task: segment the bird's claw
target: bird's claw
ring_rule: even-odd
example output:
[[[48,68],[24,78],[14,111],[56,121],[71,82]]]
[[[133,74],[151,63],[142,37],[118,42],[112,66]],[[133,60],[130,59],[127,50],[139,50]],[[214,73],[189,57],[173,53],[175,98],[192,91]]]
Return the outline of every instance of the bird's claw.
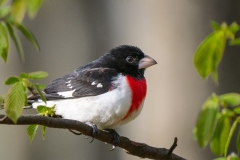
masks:
[[[81,135],[83,133],[79,132],[76,132],[71,129],[68,129],[69,131],[76,135]]]
[[[119,143],[120,141],[120,136],[119,135],[115,130],[111,129],[104,129],[107,131],[111,134],[113,135],[113,142],[112,140],[113,144],[113,145],[111,149],[109,150],[112,151],[113,151]]]
[[[88,143],[92,143],[94,141],[95,137],[99,132],[99,130],[96,125],[90,122],[86,122],[86,124],[90,126],[91,128],[92,126],[92,140]]]

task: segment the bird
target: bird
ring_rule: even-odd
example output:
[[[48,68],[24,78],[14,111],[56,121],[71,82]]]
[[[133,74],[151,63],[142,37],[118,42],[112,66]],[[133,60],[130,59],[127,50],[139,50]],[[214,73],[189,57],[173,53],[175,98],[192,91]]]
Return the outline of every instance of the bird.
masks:
[[[127,45],[120,45],[110,50],[100,57],[99,58],[76,69],[71,73],[54,80],[42,91],[47,100],[45,106],[54,106],[55,114],[61,116],[62,118],[74,120],[89,124],[94,124],[97,128],[102,130],[107,129],[111,129],[125,124],[135,119],[139,115],[142,110],[147,91],[147,87],[146,80],[144,76],[145,69],[158,63],[153,58],[143,53],[141,49],[135,46]],[[39,96],[33,96],[28,98],[34,108],[45,103],[40,100]]]

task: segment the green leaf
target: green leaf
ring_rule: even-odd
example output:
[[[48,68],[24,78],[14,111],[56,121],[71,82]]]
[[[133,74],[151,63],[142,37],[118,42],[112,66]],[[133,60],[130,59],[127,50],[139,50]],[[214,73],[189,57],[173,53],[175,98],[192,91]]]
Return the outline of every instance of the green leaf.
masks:
[[[28,0],[27,9],[27,10],[29,17],[34,18],[41,7],[44,1],[42,0]]]
[[[13,20],[19,23],[21,23],[24,17],[26,10],[27,0],[14,0],[12,4],[11,11],[12,18],[15,19]]]
[[[225,117],[231,118],[235,116],[235,112],[229,109],[225,108],[223,108],[222,111],[222,115]]]
[[[20,78],[28,78],[28,74],[24,72],[23,71],[20,75]]]
[[[0,58],[1,56],[5,63],[7,60],[9,48],[8,33],[6,28],[1,22],[0,25],[0,36],[1,34],[0,39]]]
[[[14,26],[21,31],[21,32],[29,41],[30,42],[31,42],[34,47],[35,47],[38,52],[40,49],[39,45],[33,33],[21,24],[19,23],[14,23]]]
[[[31,81],[29,81],[29,79],[22,78],[21,81],[23,82],[24,86],[29,88],[33,88],[33,85]]]
[[[27,128],[28,137],[29,137],[30,142],[31,144],[36,134],[37,130],[39,126],[40,125],[29,125]]]
[[[46,126],[42,126],[42,139],[44,140],[45,135],[46,131]]]
[[[238,151],[238,155],[240,155],[240,130],[239,128],[238,133],[236,145],[237,151]]]
[[[46,99],[44,95],[43,94],[42,90],[40,89],[44,86],[40,84],[36,84],[34,85],[37,90],[38,93],[43,101],[46,103]]]
[[[49,117],[53,117],[55,114],[55,104],[53,107],[49,107],[41,105],[37,106],[37,111],[39,114],[40,115]]]
[[[19,117],[25,104],[27,98],[26,91],[26,86],[25,88],[22,82],[18,82],[11,86],[11,87],[8,92],[8,93],[5,98],[4,107],[6,111],[7,116],[15,123],[17,122],[17,120]]]
[[[37,112],[41,114],[43,114],[47,111],[47,107],[42,105],[38,105],[40,106],[37,106]]]
[[[38,72],[34,72],[28,73],[28,77],[31,79],[37,80],[45,78],[49,75],[48,74],[47,72],[40,71],[36,71]]]
[[[237,114],[240,114],[240,107],[236,107],[232,110]]]
[[[221,157],[214,159],[215,160],[227,160],[227,158],[225,157]]]
[[[230,41],[230,45],[234,46],[235,45],[240,45],[240,38],[235,38],[237,39],[233,39]]]
[[[210,144],[211,149],[214,154],[220,156],[222,156],[224,152],[226,141],[227,143],[227,138],[229,134],[230,128],[230,118],[222,116],[218,121],[217,125],[212,138]]]
[[[225,29],[225,34],[228,39],[232,40],[236,37],[235,36],[231,31],[227,29],[226,31]]]
[[[218,85],[218,75],[217,70],[216,70],[212,71],[212,72],[211,76],[212,74],[212,78],[216,85],[217,83]]]
[[[5,8],[0,8],[0,17],[2,18],[6,16],[10,13],[10,9],[12,8],[8,7],[3,7]]]
[[[235,22],[234,22],[228,27],[226,24],[226,28],[224,30],[227,38],[233,40],[235,37],[236,32],[239,31],[239,25]]]
[[[10,23],[6,23],[6,24],[9,34],[11,37],[17,49],[19,56],[22,61],[24,60],[24,54],[21,43],[19,39],[16,35]]]
[[[48,115],[46,116],[51,117],[55,116],[55,107],[57,105],[55,105],[52,107],[48,108]]]
[[[216,31],[221,29],[221,25],[218,23],[214,21],[211,21],[211,25],[212,29]]]
[[[7,85],[11,85],[15,83],[19,82],[19,78],[17,77],[9,77],[5,82],[4,84]]]
[[[239,32],[239,25],[235,22],[233,22],[228,28],[229,31],[233,33],[231,34],[235,34],[238,30]]]
[[[236,106],[240,105],[240,94],[236,93],[226,93],[228,94],[224,94],[220,96],[219,97],[220,101],[221,101],[220,103],[226,104],[228,106]]]
[[[2,106],[4,103],[4,97],[2,96],[0,96],[0,108],[2,108]]]
[[[199,146],[202,148],[206,147],[213,134],[217,118],[218,108],[219,108],[218,99],[214,96],[212,96],[204,103],[201,111],[198,117],[196,125],[197,131],[197,133],[196,133]]]
[[[231,157],[231,156],[227,159],[232,160],[240,160],[240,158],[238,157]]]
[[[227,153],[229,146],[231,140],[237,125],[240,121],[240,117],[238,117],[234,122],[230,130],[230,133],[229,133],[225,147],[224,154],[225,158],[227,155]]]
[[[195,126],[192,131],[192,136],[195,141],[198,141],[197,134],[197,128]]]
[[[198,73],[201,77],[206,78],[212,73],[214,72],[215,75],[213,76],[216,78],[217,76],[217,68],[219,63],[222,58],[223,53],[225,46],[226,41],[225,32],[222,30],[218,30],[220,31],[216,31],[207,36],[201,44],[200,44],[195,53],[194,59],[194,63],[196,70],[197,68]],[[218,79],[214,79],[215,83],[217,83],[217,80]]]
[[[40,90],[44,90],[45,89],[45,85],[37,83],[34,85],[37,85]]]

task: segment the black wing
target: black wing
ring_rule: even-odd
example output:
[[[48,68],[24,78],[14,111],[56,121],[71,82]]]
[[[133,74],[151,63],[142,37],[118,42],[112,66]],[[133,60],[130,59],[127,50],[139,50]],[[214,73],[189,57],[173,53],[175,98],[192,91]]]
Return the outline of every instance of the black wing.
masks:
[[[94,96],[102,94],[107,92],[110,90],[114,89],[114,87],[112,83],[116,77],[117,77],[118,73],[116,70],[107,68],[95,68],[91,69],[86,69],[78,71],[75,71],[71,74],[69,74],[61,78],[55,80],[49,85],[48,85],[44,91],[46,95],[45,95],[47,99],[54,99],[69,98],[73,98],[90,96]],[[66,92],[69,91],[75,91],[72,93],[72,97],[68,97],[60,96],[62,95],[58,92]]]

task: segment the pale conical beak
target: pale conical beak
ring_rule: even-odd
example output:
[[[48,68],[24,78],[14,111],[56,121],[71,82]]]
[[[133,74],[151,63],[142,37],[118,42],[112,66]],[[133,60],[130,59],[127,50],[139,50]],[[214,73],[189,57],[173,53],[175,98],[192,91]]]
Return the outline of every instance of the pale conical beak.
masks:
[[[140,69],[147,68],[153,65],[157,64],[157,63],[154,59],[147,55],[145,55],[144,58],[142,58],[139,62],[138,68]]]

